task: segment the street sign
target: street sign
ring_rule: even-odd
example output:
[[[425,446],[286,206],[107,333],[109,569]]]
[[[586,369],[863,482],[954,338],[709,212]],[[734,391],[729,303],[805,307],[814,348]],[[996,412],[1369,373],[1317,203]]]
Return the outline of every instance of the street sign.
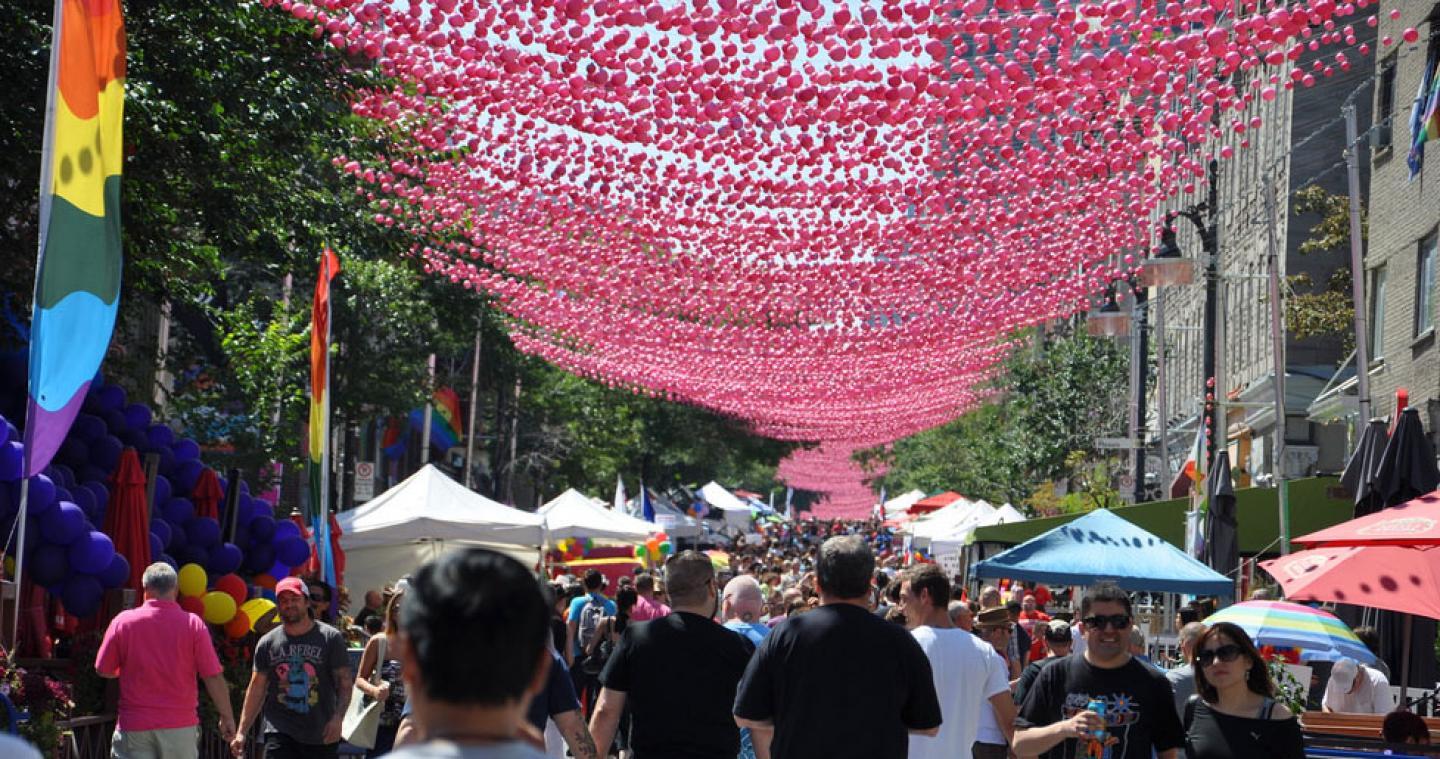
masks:
[[[375,466],[373,462],[360,461],[355,464],[354,499],[358,502],[370,501],[374,496],[374,488]]]
[[[1138,440],[1122,437],[1101,437],[1094,440],[1095,448],[1101,450],[1127,450],[1137,447]]]

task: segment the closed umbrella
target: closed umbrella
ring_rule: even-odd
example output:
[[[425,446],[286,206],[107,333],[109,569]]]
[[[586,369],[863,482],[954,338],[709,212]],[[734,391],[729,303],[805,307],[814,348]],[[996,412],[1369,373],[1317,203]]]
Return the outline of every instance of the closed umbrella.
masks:
[[[219,519],[219,504],[224,495],[217,476],[213,469],[205,467],[201,472],[192,490],[190,499],[194,505],[197,516]]]
[[[1365,663],[1374,663],[1377,659],[1354,634],[1346,624],[1334,615],[1324,611],[1293,603],[1274,601],[1249,601],[1225,607],[1203,621],[1207,626],[1222,622],[1230,622],[1244,629],[1257,645],[1300,649],[1302,661],[1333,661],[1346,656]]]
[[[1228,452],[1221,451],[1216,454],[1215,462],[1206,479],[1206,492],[1208,499],[1204,561],[1211,569],[1231,577],[1239,565],[1238,525],[1236,497],[1232,482]]]
[[[1372,419],[1366,427],[1341,476],[1341,485],[1354,496],[1355,516],[1359,517],[1384,507],[1384,498],[1375,484],[1375,477],[1379,467],[1381,457],[1389,440],[1389,433],[1386,421],[1382,419]]]
[[[103,530],[111,538],[116,552],[129,562],[129,576],[124,586],[140,592],[143,588],[143,572],[151,563],[149,521],[146,496],[146,480],[136,451],[128,446],[123,450],[116,469],[110,478],[111,496],[105,516]]]
[[[1375,484],[1382,496],[1386,506],[1393,506],[1435,491],[1440,482],[1440,470],[1437,470],[1434,448],[1424,433],[1418,410],[1412,407],[1402,412],[1380,459],[1375,478]]]

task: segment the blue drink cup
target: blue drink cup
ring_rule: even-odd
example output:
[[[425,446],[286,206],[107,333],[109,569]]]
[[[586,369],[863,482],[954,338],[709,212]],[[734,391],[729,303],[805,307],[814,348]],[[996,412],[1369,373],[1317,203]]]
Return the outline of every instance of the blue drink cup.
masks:
[[[1103,722],[1106,715],[1106,705],[1104,701],[1100,699],[1091,699],[1088,703],[1086,709],[1100,716]],[[1098,740],[1103,740],[1108,733],[1103,727],[1102,729],[1091,731],[1092,737]]]

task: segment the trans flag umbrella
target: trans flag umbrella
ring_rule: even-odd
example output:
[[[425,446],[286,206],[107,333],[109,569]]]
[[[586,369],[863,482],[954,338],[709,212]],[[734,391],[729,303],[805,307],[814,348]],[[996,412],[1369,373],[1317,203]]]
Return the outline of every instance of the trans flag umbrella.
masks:
[[[1271,601],[1247,601],[1224,608],[1203,621],[1208,626],[1221,622],[1230,622],[1244,629],[1257,645],[1300,649],[1302,661],[1334,661],[1345,656],[1367,664],[1375,664],[1376,658],[1343,621],[1328,612],[1292,603]]]

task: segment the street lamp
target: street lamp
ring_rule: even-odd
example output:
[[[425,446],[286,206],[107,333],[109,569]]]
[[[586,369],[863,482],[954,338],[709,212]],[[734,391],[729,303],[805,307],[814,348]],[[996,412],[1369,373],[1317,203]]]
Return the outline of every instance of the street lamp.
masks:
[[[1145,287],[1166,287],[1192,284],[1194,280],[1195,264],[1194,259],[1184,258],[1176,240],[1176,234],[1171,224],[1171,217],[1167,216],[1167,223],[1161,234],[1160,248],[1144,261],[1140,277],[1141,284]]]
[[[1116,286],[1113,281],[1107,288],[1105,299],[1099,308],[1090,312],[1087,316],[1086,327],[1088,334],[1093,337],[1124,337],[1129,336],[1131,315],[1122,311],[1116,300]]]

